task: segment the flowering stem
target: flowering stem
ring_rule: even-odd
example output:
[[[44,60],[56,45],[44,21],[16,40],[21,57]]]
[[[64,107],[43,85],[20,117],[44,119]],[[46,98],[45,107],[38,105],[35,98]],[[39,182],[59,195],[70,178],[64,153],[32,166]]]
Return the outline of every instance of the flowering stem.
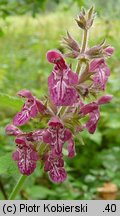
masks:
[[[28,176],[22,175],[21,175],[18,181],[10,195],[8,199],[9,200],[14,200],[16,196],[21,189],[21,188],[23,185],[27,177]]]
[[[82,45],[81,52],[82,54],[85,50],[87,46],[88,40],[88,30],[84,30],[83,39],[83,44]]]
[[[87,46],[88,40],[88,30],[84,30],[83,34],[83,38],[82,42],[81,51],[80,53],[84,53],[85,50]],[[81,58],[78,62],[76,70],[76,73],[79,74],[80,72],[80,71],[82,64],[82,60]]]

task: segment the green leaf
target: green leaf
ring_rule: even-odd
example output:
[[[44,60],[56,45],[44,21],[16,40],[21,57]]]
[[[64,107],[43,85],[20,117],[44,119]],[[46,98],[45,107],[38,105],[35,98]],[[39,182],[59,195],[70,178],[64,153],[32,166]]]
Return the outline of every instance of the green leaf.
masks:
[[[8,153],[5,155],[0,157],[0,174],[5,174],[6,172],[7,176],[10,175],[16,174],[19,173],[16,163],[12,160],[12,153]]]
[[[13,109],[17,111],[20,110],[21,106],[23,105],[23,101],[15,97],[9,96],[10,95],[0,93],[0,107],[3,108],[8,108]]]

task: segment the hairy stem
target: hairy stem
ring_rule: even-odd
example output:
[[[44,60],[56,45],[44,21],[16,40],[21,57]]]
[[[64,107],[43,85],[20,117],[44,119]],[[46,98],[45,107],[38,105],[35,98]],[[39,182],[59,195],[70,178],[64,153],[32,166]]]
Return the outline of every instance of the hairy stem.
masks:
[[[83,35],[82,44],[80,54],[84,53],[84,52],[86,49],[88,41],[88,30],[84,30]],[[78,62],[76,70],[77,75],[78,74],[80,74],[80,70],[82,66],[82,61],[81,58]]]
[[[18,181],[10,195],[8,199],[9,200],[14,200],[17,194],[18,194],[22,187],[27,177],[28,176],[22,175],[21,175]]]
[[[83,36],[83,40],[81,41],[83,41],[81,49],[81,52],[82,54],[85,50],[87,46],[88,40],[88,30],[84,30]]]

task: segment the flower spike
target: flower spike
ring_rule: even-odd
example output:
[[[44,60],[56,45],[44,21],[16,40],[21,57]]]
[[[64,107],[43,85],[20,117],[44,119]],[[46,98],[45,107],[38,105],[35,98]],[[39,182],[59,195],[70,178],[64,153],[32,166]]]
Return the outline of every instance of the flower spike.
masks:
[[[74,158],[76,154],[75,143],[75,138],[77,133],[82,133],[82,131],[86,129],[91,134],[95,133],[100,117],[100,110],[103,105],[109,103],[112,99],[112,95],[107,94],[103,96],[103,92],[106,88],[109,76],[110,76],[110,70],[106,62],[108,58],[112,56],[114,49],[112,46],[106,44],[104,39],[102,43],[89,47],[88,44],[89,31],[92,26],[95,16],[94,8],[92,7],[87,11],[82,9],[76,21],[79,27],[83,32],[83,39],[79,44],[69,32],[67,32],[67,37],[64,37],[64,47],[70,51],[64,54],[57,50],[49,50],[46,55],[48,62],[53,64],[53,68],[48,78],[48,96],[45,96],[45,103],[38,99],[28,90],[22,90],[18,92],[18,96],[25,99],[24,105],[21,109],[15,116],[12,123],[6,126],[6,134],[14,137],[16,146],[16,150],[13,152],[12,159],[17,162],[18,168],[21,174],[29,176],[35,171],[38,162],[44,167],[44,171],[48,173],[50,180],[56,183],[63,183],[67,178],[67,173],[65,169],[64,161],[66,155],[65,151],[67,148],[67,157],[70,159]],[[70,67],[65,58],[65,57],[77,62],[76,70],[72,69],[74,66],[73,62],[70,62]],[[30,121],[33,118],[33,125],[24,126],[22,129],[27,131],[22,131],[21,127]],[[29,131],[29,127],[32,128],[35,126],[35,130]]]

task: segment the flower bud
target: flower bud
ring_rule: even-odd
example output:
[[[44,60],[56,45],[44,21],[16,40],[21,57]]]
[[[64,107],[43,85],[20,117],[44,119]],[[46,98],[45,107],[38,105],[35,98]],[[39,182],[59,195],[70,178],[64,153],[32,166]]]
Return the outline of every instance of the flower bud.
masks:
[[[85,55],[88,56],[86,57],[90,59],[99,58],[103,58],[105,54],[104,53],[105,40],[103,41],[99,44],[94,46],[87,50],[86,49]]]
[[[106,96],[102,96],[102,97],[98,99],[98,104],[100,105],[108,103],[112,100],[113,96],[111,95],[104,95]]]
[[[65,37],[63,38],[63,42],[68,49],[73,50],[77,52],[80,52],[80,48],[78,43],[77,42],[71,35],[67,30],[67,37]]]
[[[77,19],[75,19],[79,27],[83,29],[86,29],[86,20],[85,16],[86,14],[84,10],[84,8],[80,13]]]
[[[106,54],[109,56],[111,56],[113,54],[114,50],[114,48],[110,46],[108,46],[105,50]]]
[[[79,27],[85,30],[87,30],[92,26],[94,19],[95,16],[94,7],[92,7],[86,12],[83,8],[81,11],[77,19],[75,19]]]
[[[5,130],[7,135],[16,136],[21,133],[21,130],[12,124],[11,124],[7,125],[7,126]]]

